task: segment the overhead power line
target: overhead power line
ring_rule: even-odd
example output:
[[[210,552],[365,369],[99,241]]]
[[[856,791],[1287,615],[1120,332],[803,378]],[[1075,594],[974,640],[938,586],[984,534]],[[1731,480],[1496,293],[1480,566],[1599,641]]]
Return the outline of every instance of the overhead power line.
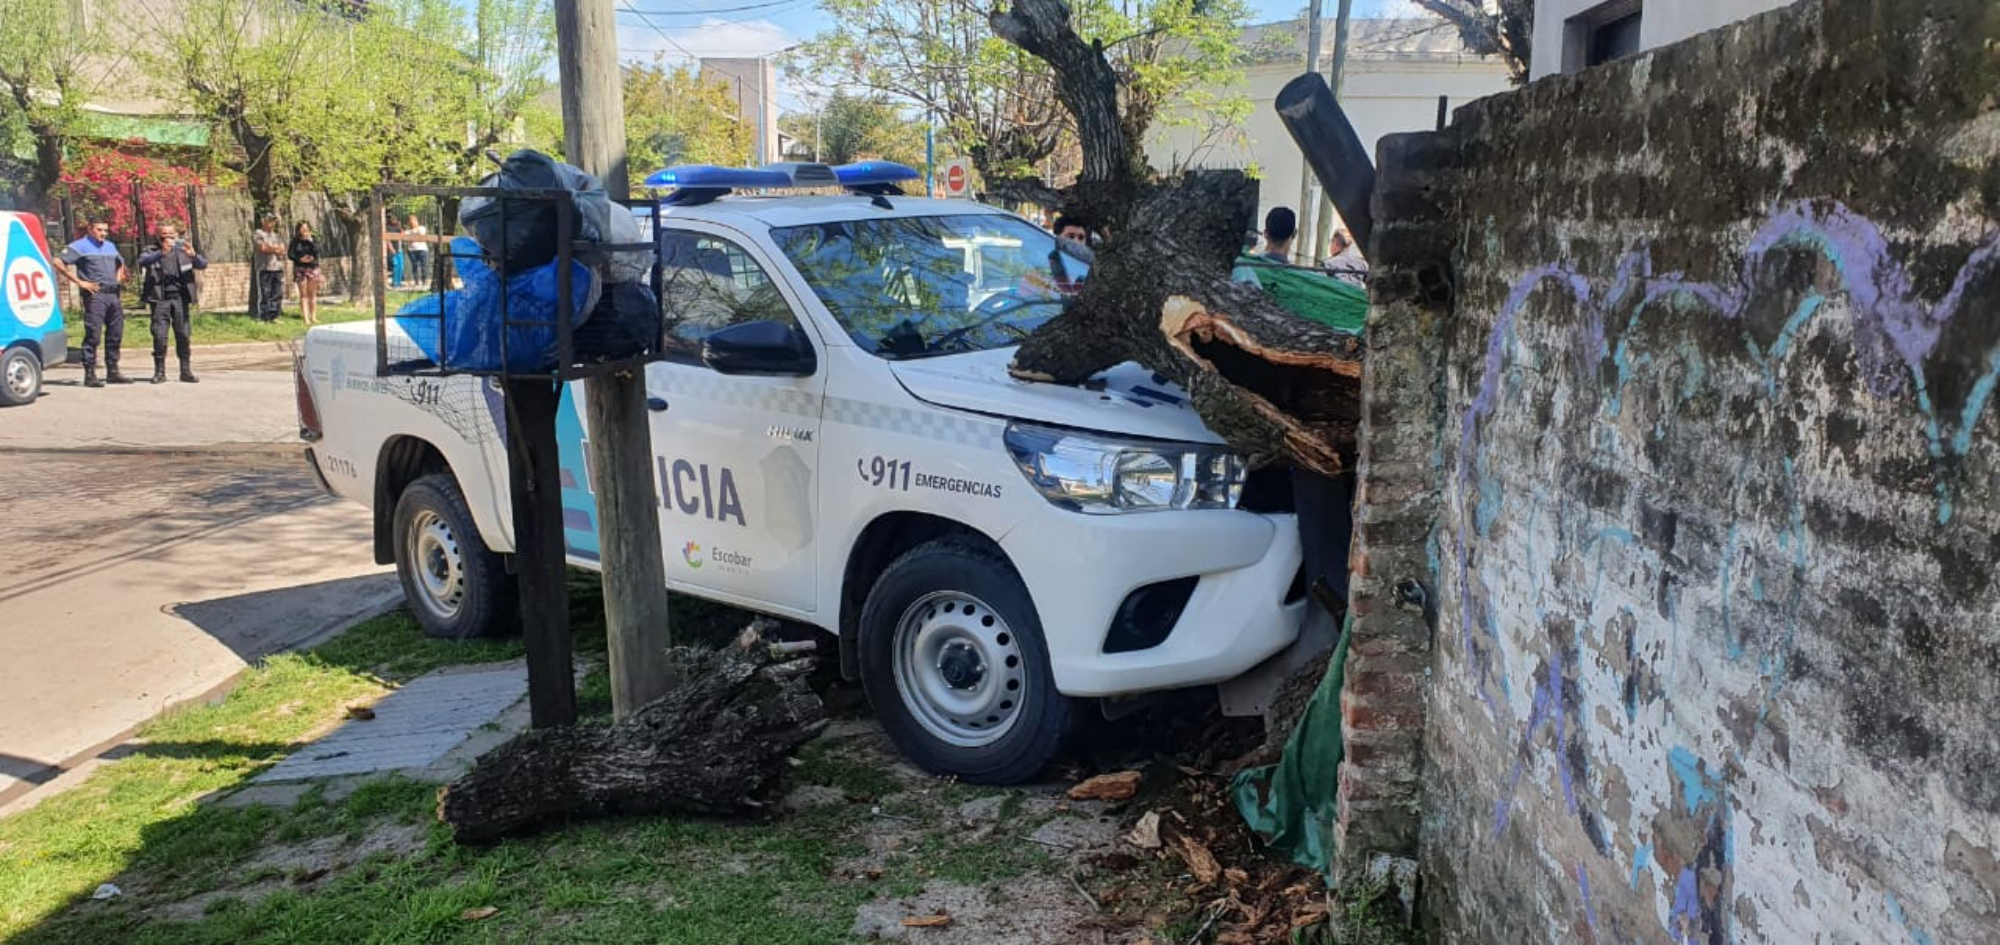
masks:
[[[653,21],[649,15],[634,8],[624,0],[620,0],[619,4],[624,10],[640,17],[643,22],[661,36],[664,40],[690,59],[698,62],[700,58],[676,40],[666,31]]]
[[[641,16],[679,16],[704,15],[739,12],[799,4],[802,0],[764,0],[760,2],[724,7],[677,9],[673,10],[653,9],[642,11],[629,4],[624,4],[625,11]]]

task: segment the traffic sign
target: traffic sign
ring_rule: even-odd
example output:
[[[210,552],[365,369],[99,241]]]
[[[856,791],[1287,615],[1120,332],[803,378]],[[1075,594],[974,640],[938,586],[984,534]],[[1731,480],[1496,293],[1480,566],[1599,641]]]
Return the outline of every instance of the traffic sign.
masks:
[[[943,177],[944,193],[947,198],[972,198],[971,176],[969,161],[963,157],[947,162]]]

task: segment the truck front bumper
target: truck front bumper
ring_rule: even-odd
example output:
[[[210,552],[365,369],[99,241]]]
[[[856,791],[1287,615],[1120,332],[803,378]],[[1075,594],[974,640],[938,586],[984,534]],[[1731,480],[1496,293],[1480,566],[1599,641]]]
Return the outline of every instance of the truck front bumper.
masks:
[[[1050,508],[1048,515],[1030,517],[1000,542],[1029,588],[1043,626],[1057,688],[1067,695],[1086,697],[1109,696],[1217,683],[1240,675],[1291,643],[1297,636],[1306,605],[1301,582],[1302,553],[1294,517],[1222,510],[1087,516]],[[1157,643],[1125,652],[1106,652],[1107,640],[1130,595],[1139,588],[1196,578],[1169,631]]]

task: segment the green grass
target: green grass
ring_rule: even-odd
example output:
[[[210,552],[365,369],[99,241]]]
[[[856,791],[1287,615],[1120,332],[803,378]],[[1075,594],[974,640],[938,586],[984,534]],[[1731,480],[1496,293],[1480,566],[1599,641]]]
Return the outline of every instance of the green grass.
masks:
[[[235,787],[343,718],[346,704],[378,698],[400,682],[440,666],[516,658],[517,640],[451,644],[425,639],[405,614],[368,622],[308,652],[267,657],[219,702],[172,711],[144,728],[138,748],[99,769],[86,783],[0,823],[0,939],[29,945],[215,943],[520,942],[845,942],[860,904],[884,894],[907,895],[933,879],[999,883],[1049,864],[1046,850],[1013,840],[972,840],[953,816],[960,801],[992,791],[900,773],[869,739],[825,740],[806,746],[791,783],[837,787],[847,800],[751,823],[637,817],[577,825],[484,847],[459,847],[435,820],[435,786],[394,778],[366,782],[338,801],[317,788],[288,809],[217,806],[201,799]],[[577,652],[590,660],[604,647],[595,576],[576,572],[570,583]],[[742,626],[742,616],[676,600],[677,629],[702,637]],[[914,830],[873,880],[840,866],[868,855],[870,830]],[[602,661],[578,687],[582,708],[600,724],[610,709]],[[273,851],[325,850],[330,873],[280,864]],[[415,842],[371,857],[339,852],[392,833]],[[88,898],[99,882],[119,883],[125,895],[102,903]],[[894,820],[870,816],[870,807],[899,794]],[[499,910],[484,920],[466,920],[461,913],[488,906]]]
[[[172,889],[210,874],[222,864],[256,848],[279,817],[268,809],[225,810],[197,805],[204,795],[236,786],[280,758],[323,727],[341,718],[346,704],[377,699],[398,682],[442,665],[514,658],[521,651],[515,641],[448,644],[423,638],[406,615],[396,614],[372,620],[310,652],[269,656],[257,665],[219,703],[190,706],[164,714],[141,729],[135,744],[81,785],[0,823],[0,937],[18,932],[124,869],[143,870]]]
[[[192,343],[196,345],[254,342],[284,342],[304,337],[306,327],[295,300],[288,300],[281,318],[271,323],[262,322],[241,311],[197,311],[192,314],[190,329]],[[150,308],[128,300],[122,348],[127,351],[146,351],[152,346]],[[348,305],[323,301],[318,310],[319,321],[329,324],[373,319],[373,303],[365,300]],[[80,347],[83,339],[84,325],[81,311],[65,308],[65,337],[72,348]],[[388,307],[391,312],[420,293],[391,292],[388,298]]]

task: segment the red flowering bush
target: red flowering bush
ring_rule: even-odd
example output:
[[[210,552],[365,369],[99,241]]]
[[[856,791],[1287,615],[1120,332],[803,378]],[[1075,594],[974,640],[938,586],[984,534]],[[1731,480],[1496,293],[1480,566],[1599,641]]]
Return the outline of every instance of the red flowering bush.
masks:
[[[138,233],[140,211],[148,228],[156,230],[162,223],[171,222],[185,230],[188,226],[187,186],[203,184],[202,177],[192,170],[130,152],[107,148],[88,150],[78,159],[66,162],[60,180],[70,196],[80,232],[83,220],[102,214],[109,224],[113,239],[143,239],[145,235]]]

